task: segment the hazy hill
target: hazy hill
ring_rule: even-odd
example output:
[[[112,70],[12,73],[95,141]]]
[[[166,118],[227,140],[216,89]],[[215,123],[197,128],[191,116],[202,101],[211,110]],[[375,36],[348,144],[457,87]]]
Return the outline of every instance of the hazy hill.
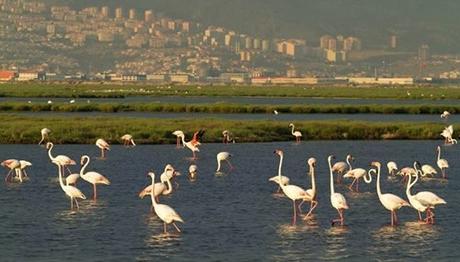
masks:
[[[440,53],[451,52],[458,52],[460,48],[460,20],[458,14],[460,7],[460,1],[456,0],[317,0],[139,0],[135,1],[121,0],[104,0],[100,1],[84,0],[55,0],[54,2],[68,3],[76,7],[95,5],[121,6],[125,8],[135,8],[139,9],[152,8],[169,16],[196,20],[208,24],[219,25],[260,36],[278,37],[295,37],[304,38],[316,44],[320,35],[325,34],[332,34],[355,35],[362,38],[364,46],[385,46],[390,33],[397,34],[404,49],[409,49],[413,50],[423,43],[428,43],[432,49]]]

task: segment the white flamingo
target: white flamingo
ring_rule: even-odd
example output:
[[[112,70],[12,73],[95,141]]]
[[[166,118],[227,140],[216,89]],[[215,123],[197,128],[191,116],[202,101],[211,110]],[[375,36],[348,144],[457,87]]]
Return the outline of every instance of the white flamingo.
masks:
[[[389,161],[387,164],[388,172],[389,176],[395,176],[398,172],[398,168],[397,164],[393,161]]]
[[[427,212],[425,222],[427,223],[434,224],[434,213],[432,210],[436,205],[441,204],[446,204],[446,201],[435,194],[431,192],[427,191],[423,191],[416,194],[417,195],[412,195],[410,191],[413,185],[415,185],[418,180],[418,171],[415,177],[415,179],[411,184],[411,175],[408,181],[406,190],[406,194],[412,207],[418,211],[419,221],[423,221],[422,220],[421,212]],[[415,167],[418,163],[417,162],[413,164]]]
[[[85,170],[88,165],[89,165],[90,161],[90,157],[84,154],[81,158],[81,165],[83,165],[80,171],[80,177],[84,180],[92,184],[93,184],[93,200],[97,200],[97,185],[100,184],[105,185],[109,185],[111,184],[109,180],[105,177],[99,173],[93,171],[87,172],[85,174]]]
[[[77,198],[84,199],[86,199],[86,196],[77,188],[73,186],[68,185],[64,185],[62,175],[62,168],[59,163],[58,165],[59,165],[58,171],[59,169],[59,182],[62,189],[65,193],[66,195],[70,197],[71,205],[71,209],[72,211],[73,207],[74,200],[78,210],[79,208]]]
[[[18,170],[19,170],[21,165],[19,161],[20,160],[14,159],[8,159],[1,162],[1,166],[5,167],[10,169],[5,178],[5,182],[8,182],[10,176],[13,171],[15,172],[16,176],[18,176]]]
[[[151,199],[153,208],[158,217],[163,221],[164,225],[164,232],[166,235],[167,231],[167,224],[172,224],[179,233],[181,232],[181,231],[174,222],[179,222],[184,223],[184,221],[183,220],[175,210],[169,206],[164,204],[160,204],[156,202],[155,196],[153,191],[151,191],[150,196],[151,194]],[[150,171],[148,175],[152,178],[152,187],[154,184],[155,178],[155,174],[151,172]]]
[[[221,163],[222,161],[226,161],[228,164],[230,168],[230,170],[234,169],[234,168],[231,164],[229,160],[233,155],[228,152],[221,152],[216,155],[217,160],[217,164],[218,164],[216,172],[220,172],[221,168]]]
[[[301,210],[301,205],[305,202],[310,202],[310,209],[308,213],[304,216],[304,219],[307,219],[312,213],[318,204],[317,197],[315,174],[316,162],[317,162],[315,158],[310,158],[306,161],[309,167],[309,175],[311,176],[311,180],[312,188],[306,190],[307,194],[307,196],[303,198],[301,203],[299,206],[299,210]]]
[[[153,191],[155,196],[158,202],[158,197],[161,195],[168,195],[172,193],[172,189],[171,179],[172,179],[174,175],[172,174],[174,171],[170,165],[165,166],[165,170],[161,176],[161,182],[156,183],[153,185],[149,185],[142,190],[139,194],[139,197],[142,199]]]
[[[372,179],[371,175],[364,169],[362,168],[356,168],[349,171],[344,175],[344,178],[353,178],[353,182],[347,187],[352,191],[359,192],[359,179],[362,178],[364,179],[367,184],[371,183]],[[356,182],[355,190],[353,190],[353,186]],[[367,175],[370,177],[368,179],[366,175]]]
[[[193,164],[189,166],[189,176],[190,180],[195,180],[197,176],[197,171],[198,169],[196,165]]]
[[[449,126],[445,128],[441,134],[445,139],[445,144],[449,145],[452,144],[457,144],[457,140],[453,138],[454,129],[453,131],[453,125],[449,125]]]
[[[344,210],[346,210],[350,208],[347,204],[345,197],[340,193],[336,193],[334,189],[334,183],[332,167],[331,161],[335,157],[331,155],[328,157],[328,161],[330,173],[330,200],[333,207],[338,211],[339,217],[338,219],[334,219],[331,221],[333,226],[336,222],[340,222],[340,225],[343,226],[344,224]]]
[[[68,165],[76,165],[76,162],[67,156],[65,155],[59,155],[55,157],[52,156],[51,151],[53,149],[54,145],[53,143],[49,142],[46,145],[47,150],[48,148],[48,155],[52,163],[56,164],[59,168],[63,168],[61,169],[67,168],[69,174],[71,173],[68,167]]]
[[[446,159],[442,159],[440,158],[441,152],[441,148],[439,145],[437,148],[437,165],[441,171],[443,179],[447,179],[447,176],[445,171],[448,167],[449,169],[449,164],[447,160]]]
[[[281,176],[281,178],[277,175],[270,178],[269,177],[269,181],[273,182],[277,184],[278,184],[278,188],[277,193],[280,193],[281,191],[281,189],[280,184],[287,185],[289,184],[290,180],[287,176]]]
[[[136,145],[133,139],[133,136],[129,134],[126,134],[122,136],[121,139],[123,141],[123,145],[126,147],[127,147],[131,144],[133,147],[136,146]]]
[[[397,223],[397,216],[396,211],[400,209],[401,207],[406,206],[410,206],[408,202],[397,196],[393,194],[389,193],[382,194],[380,186],[380,178],[381,164],[378,162],[372,162],[371,165],[377,168],[377,184],[376,182],[377,192],[378,196],[381,203],[385,208],[391,212],[391,226],[395,226]],[[376,170],[372,170],[370,172],[374,171]]]
[[[95,143],[97,147],[99,147],[101,150],[101,159],[104,159],[105,157],[105,151],[109,151],[110,150],[110,146],[104,139],[98,138],[100,139],[97,139],[96,143]]]
[[[172,134],[176,136],[176,147],[179,148],[180,148],[181,138],[181,137],[185,137],[185,136],[184,132],[180,130],[177,130],[172,133]],[[185,143],[181,146],[184,147],[185,147]]]
[[[293,215],[292,224],[295,225],[296,223],[297,213],[297,209],[296,200],[301,200],[305,198],[305,197],[309,197],[312,198],[312,196],[309,196],[307,192],[305,190],[298,186],[294,185],[285,185],[281,183],[279,184],[283,192],[287,197],[293,201]],[[283,160],[284,155],[282,150],[275,150],[275,152],[274,153],[280,156],[280,159],[278,171],[279,180],[281,181],[281,172]]]
[[[355,159],[351,156],[353,155],[348,154],[344,163],[344,161],[336,162],[332,167],[332,171],[337,174],[337,183],[341,183],[341,179],[344,174],[345,174],[347,170],[350,171],[352,170],[351,160],[352,161]]]
[[[451,112],[445,111],[439,116],[443,119],[448,119],[451,114],[449,113]]]
[[[41,139],[38,144],[39,145],[40,145],[44,142],[45,138],[49,143],[49,135],[51,132],[51,130],[47,128],[43,128],[42,130],[41,128]]]
[[[28,177],[28,175],[26,171],[26,168],[32,166],[32,163],[28,161],[24,160],[19,160],[20,165],[18,169],[17,167],[16,173],[17,177],[22,184],[24,177]]]
[[[299,131],[294,131],[295,127],[293,123],[290,123],[289,126],[291,128],[291,132],[292,134],[296,139],[296,143],[300,143],[302,137],[302,133]]]
[[[185,135],[181,134],[179,137],[181,138],[183,145],[184,145],[192,151],[193,157],[192,155],[192,160],[196,160],[197,159],[196,152],[200,152],[199,147],[201,144],[199,140],[198,139],[198,132],[195,132],[193,139],[187,142],[185,140]]]
[[[422,175],[423,177],[428,176],[432,176],[437,175],[437,172],[435,168],[430,165],[426,164],[425,164],[421,166]]]

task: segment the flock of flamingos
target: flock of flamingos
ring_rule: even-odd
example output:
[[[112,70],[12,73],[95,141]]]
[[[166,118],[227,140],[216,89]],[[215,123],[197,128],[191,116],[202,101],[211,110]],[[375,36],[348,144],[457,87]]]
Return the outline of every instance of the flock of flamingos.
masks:
[[[428,224],[435,224],[434,208],[440,204],[447,204],[444,199],[429,191],[423,191],[412,195],[411,188],[423,177],[432,177],[438,174],[435,168],[429,165],[421,165],[416,160],[412,167],[398,168],[396,162],[387,162],[388,173],[391,178],[402,177],[402,182],[406,184],[406,195],[408,201],[396,195],[389,193],[382,193],[380,185],[380,179],[382,171],[382,164],[378,162],[371,162],[372,169],[352,168],[353,156],[348,155],[344,161],[333,163],[334,156],[330,155],[328,159],[330,178],[330,200],[332,207],[336,209],[339,217],[330,221],[332,225],[344,226],[345,220],[344,211],[350,208],[343,194],[335,191],[334,184],[341,183],[341,178],[353,178],[352,182],[348,187],[351,191],[359,192],[359,182],[361,178],[368,184],[372,182],[372,177],[376,175],[376,189],[381,205],[391,213],[391,226],[397,225],[398,221],[396,211],[405,206],[412,207],[418,212],[418,221]],[[97,200],[97,185],[110,185],[110,181],[100,173],[86,170],[91,161],[89,156],[83,155],[80,160],[81,168],[79,173],[71,173],[68,166],[76,165],[76,161],[64,155],[53,156],[52,151],[54,145],[49,140],[50,129],[44,127],[41,131],[42,137],[38,145],[45,143],[51,162],[57,166],[60,187],[70,199],[71,210],[79,208],[77,199],[86,199],[86,197],[75,185],[79,178],[93,185],[93,199]],[[290,179],[282,174],[282,167],[284,154],[282,150],[275,150],[275,154],[279,156],[278,175],[268,179],[278,185],[278,193],[283,194],[292,201],[293,208],[292,225],[296,224],[297,217],[302,216],[306,221],[313,213],[318,203],[315,176],[316,158],[310,158],[307,162],[311,179],[311,188],[306,190],[290,183]],[[156,175],[152,172],[147,173],[151,178],[151,184],[142,190],[139,194],[140,199],[150,195],[153,210],[164,223],[164,233],[167,233],[167,225],[173,225],[177,232],[182,232],[175,222],[184,222],[180,215],[170,206],[159,203],[159,196],[171,194],[172,190],[171,181],[180,174],[172,165],[168,164],[160,176],[160,182],[155,183]],[[9,169],[5,182],[22,182],[28,179],[26,168],[33,164],[25,160],[7,159],[0,164]],[[190,141],[186,141],[184,132],[178,130],[171,133],[177,137],[177,148],[186,147],[192,151],[192,160],[196,160],[205,130],[200,130],[194,133],[193,137]],[[441,147],[437,146],[437,165],[441,172],[442,179],[447,179],[446,170],[449,166],[448,160],[441,158]],[[217,172],[221,171],[221,162],[225,161],[231,170],[233,167],[229,160],[233,156],[227,152],[219,152],[217,156]],[[95,144],[101,149],[101,159],[106,158],[106,151],[110,150],[110,146],[104,139],[98,139]],[[453,129],[450,125],[441,134],[446,139],[445,144],[455,144],[456,140],[452,138]],[[120,138],[125,146],[136,146],[132,136],[127,134]],[[193,163],[189,168],[189,180],[196,180],[198,167]],[[223,143],[235,143],[230,131],[226,130],[222,134]],[[302,133],[295,130],[295,126],[291,123],[289,127],[298,144],[301,140]],[[310,203],[310,210],[303,216],[301,207],[305,202]],[[426,217],[422,218],[422,212],[426,212]],[[440,117],[447,118],[446,112]]]

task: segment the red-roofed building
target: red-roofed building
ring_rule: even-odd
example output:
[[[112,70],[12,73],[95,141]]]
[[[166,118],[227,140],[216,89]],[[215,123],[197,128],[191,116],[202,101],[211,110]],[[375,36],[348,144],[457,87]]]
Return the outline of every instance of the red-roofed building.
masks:
[[[5,81],[9,81],[13,80],[16,74],[14,71],[10,71],[0,70],[0,80],[1,82]]]

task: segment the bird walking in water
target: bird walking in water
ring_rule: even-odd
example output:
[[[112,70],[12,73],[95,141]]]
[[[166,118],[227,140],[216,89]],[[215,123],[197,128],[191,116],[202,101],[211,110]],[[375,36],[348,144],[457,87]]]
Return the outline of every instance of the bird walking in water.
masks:
[[[58,163],[59,169],[58,167],[59,173],[59,181],[61,188],[70,199],[71,203],[71,210],[73,210],[73,203],[75,202],[77,209],[79,209],[77,198],[84,199],[86,199],[86,196],[77,188],[73,186],[69,185],[64,185],[63,180],[62,170],[63,168]]]
[[[441,148],[439,145],[437,148],[437,164],[439,168],[440,169],[442,174],[442,178],[447,179],[446,171],[445,171],[448,167],[449,169],[449,164],[447,160],[445,159],[441,159]]]
[[[289,126],[291,128],[291,132],[292,134],[296,139],[296,143],[300,143],[301,142],[302,134],[300,131],[294,131],[295,127],[293,123],[290,123]]]
[[[85,174],[85,170],[88,165],[89,165],[90,161],[90,157],[84,154],[81,158],[81,165],[83,165],[80,171],[80,177],[84,180],[92,184],[93,186],[93,200],[97,200],[97,185],[100,184],[105,185],[109,185],[111,184],[109,180],[105,177],[99,173],[93,171],[87,172]]]
[[[97,147],[99,147],[101,150],[101,157],[99,158],[104,159],[105,159],[105,151],[109,151],[110,150],[110,146],[105,140],[100,138],[101,139],[97,139],[96,143],[95,143]]]
[[[186,147],[185,146],[185,144],[180,145],[181,143],[181,137],[185,137],[185,136],[184,132],[180,130],[177,130],[172,133],[172,134],[176,136],[176,148]]]
[[[68,171],[70,175],[72,173],[68,167],[70,165],[76,165],[76,162],[72,159],[69,157],[65,155],[59,155],[55,157],[52,156],[51,151],[53,149],[54,145],[53,143],[49,142],[46,145],[47,150],[48,148],[48,155],[52,163],[56,164],[58,167],[63,169],[62,173],[64,173],[64,169],[65,167]]]
[[[43,128],[42,130],[41,128],[41,139],[38,144],[39,145],[40,145],[47,140],[46,142],[50,142],[49,139],[49,135],[51,132],[51,130],[47,128]]]
[[[184,223],[183,219],[180,216],[174,209],[169,206],[164,204],[160,204],[156,201],[153,190],[150,192],[152,204],[155,214],[163,221],[164,227],[164,233],[167,234],[167,224],[172,224],[179,233],[181,232],[181,231],[175,223],[175,222],[179,222]],[[155,175],[153,172],[149,172],[148,174],[152,179],[152,187],[154,184],[155,179]]]
[[[216,172],[220,172],[221,170],[221,163],[222,161],[226,161],[230,168],[230,170],[233,170],[234,168],[230,162],[229,160],[233,155],[228,152],[221,152],[216,155],[217,160],[217,164],[218,164]]]
[[[201,141],[203,134],[204,136],[205,130],[203,129],[200,130],[194,133],[192,140],[187,142],[185,140],[185,135],[183,134],[182,133],[179,137],[181,138],[182,142],[185,146],[191,150],[193,155],[192,160],[196,160],[197,159],[196,152],[200,152],[199,147],[201,144],[200,139]]]
[[[223,138],[223,143],[226,144],[231,143],[235,143],[235,139],[232,136],[231,132],[227,130],[225,130],[222,132]]]
[[[398,221],[396,211],[405,206],[411,206],[408,202],[401,198],[393,194],[389,193],[382,194],[380,187],[380,178],[381,164],[376,161],[371,163],[371,166],[373,166],[377,168],[376,172],[374,169],[373,169],[369,171],[370,173],[375,172],[377,173],[377,181],[376,185],[377,191],[378,196],[381,203],[386,209],[390,211],[391,215],[391,226],[393,226],[397,225]]]
[[[337,183],[341,183],[342,181],[342,177],[347,171],[351,171],[352,169],[351,161],[355,160],[351,154],[348,154],[346,157],[346,161],[344,162],[345,161],[336,162],[332,167],[332,172],[337,174]]]
[[[136,146],[136,145],[133,139],[133,136],[129,134],[126,134],[122,136],[121,139],[123,143],[123,144],[125,147],[129,147],[131,143],[132,148],[133,147]]]
[[[8,159],[1,162],[1,166],[5,167],[9,169],[10,169],[5,178],[5,182],[9,182],[11,173],[14,171],[16,176],[18,176],[18,173],[21,165],[18,159]]]
[[[349,208],[349,207],[346,200],[344,196],[340,193],[335,192],[334,185],[333,173],[332,168],[332,164],[331,162],[333,158],[336,158],[332,155],[331,154],[328,158],[329,169],[330,173],[330,198],[331,204],[337,211],[339,215],[339,219],[333,219],[331,222],[332,226],[339,222],[341,226],[344,226],[345,219],[344,216],[344,210],[350,209]]]
[[[299,206],[299,210],[301,210],[301,205],[305,202],[310,202],[310,209],[308,213],[304,216],[304,219],[307,219],[312,213],[318,204],[317,198],[315,174],[316,163],[316,159],[314,158],[310,158],[306,161],[309,167],[309,175],[311,176],[311,180],[312,188],[306,190],[308,196],[304,198]]]

